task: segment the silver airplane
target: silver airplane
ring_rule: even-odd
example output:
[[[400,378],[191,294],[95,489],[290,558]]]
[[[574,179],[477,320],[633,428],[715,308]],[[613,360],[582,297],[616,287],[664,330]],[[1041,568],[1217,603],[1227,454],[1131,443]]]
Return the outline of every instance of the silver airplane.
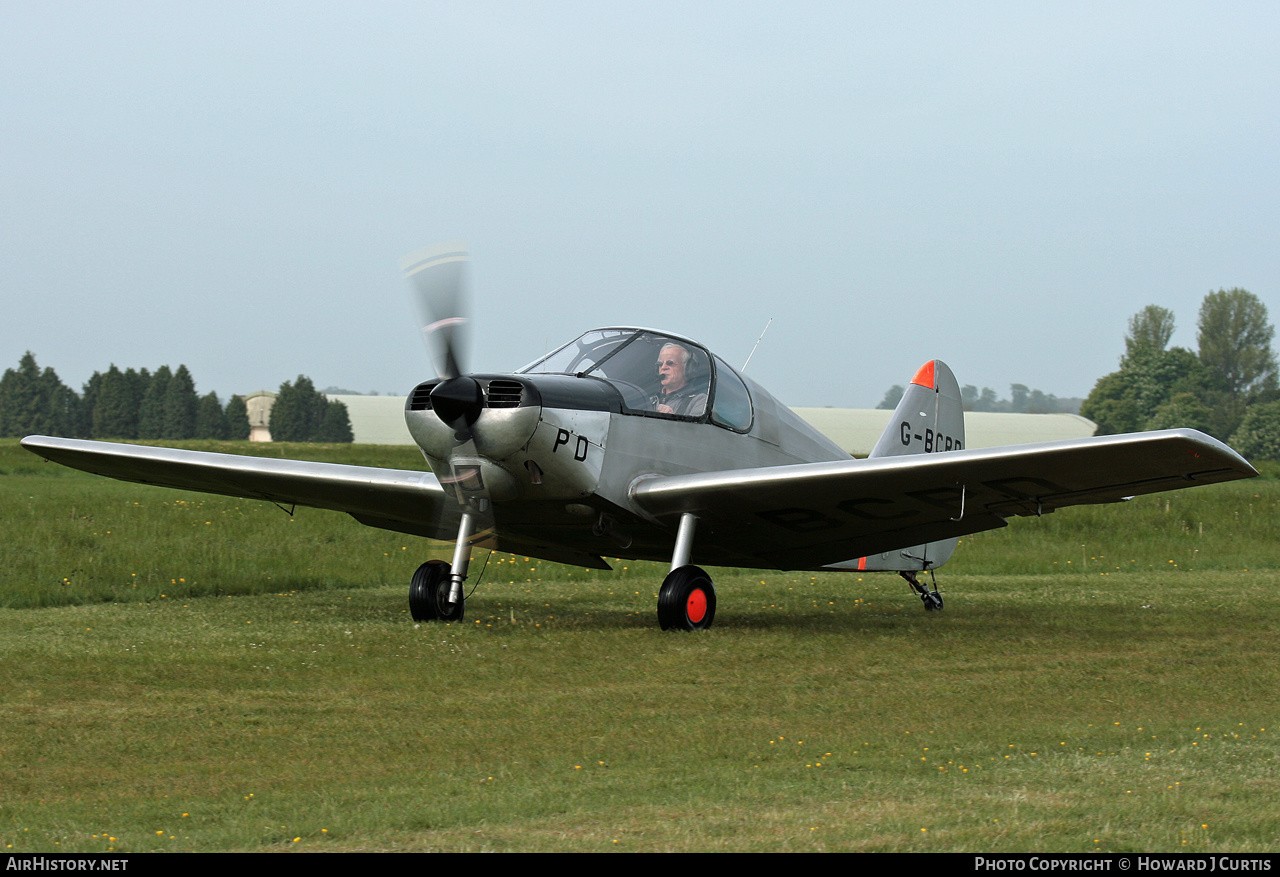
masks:
[[[1069,505],[1116,502],[1143,494],[1257,476],[1256,470],[1227,445],[1193,429],[1179,429],[981,449],[967,449],[959,384],[939,359],[920,366],[869,458],[854,459],[759,386],[695,341],[668,332],[628,327],[594,329],[512,374],[468,374],[463,371],[467,253],[459,243],[420,250],[402,262],[419,295],[424,331],[436,355],[439,377],[419,384],[406,399],[405,422],[432,471],[411,471],[262,458],[41,436],[25,437],[23,446],[48,460],[120,480],[346,512],[365,525],[454,543],[452,562],[428,560],[411,577],[409,603],[415,621],[463,619],[465,582],[474,546],[591,568],[610,569],[603,556],[671,562],[656,603],[662,629],[697,630],[711,627],[717,607],[713,582],[699,564],[779,570],[898,572],[931,611],[944,607],[940,592],[918,580],[950,559],[960,536],[1003,527],[1010,516],[1039,516]]]

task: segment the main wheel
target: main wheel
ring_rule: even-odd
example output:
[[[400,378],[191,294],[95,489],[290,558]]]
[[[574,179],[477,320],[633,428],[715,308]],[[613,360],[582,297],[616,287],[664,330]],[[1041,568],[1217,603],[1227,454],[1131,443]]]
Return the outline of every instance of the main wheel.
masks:
[[[452,605],[448,601],[450,586],[450,564],[440,560],[432,560],[422,564],[413,575],[410,586],[409,602],[411,614],[414,620],[419,622],[432,620],[459,621],[463,618],[465,606],[464,600]]]
[[[673,629],[686,631],[703,630],[711,627],[716,607],[716,598],[712,581],[705,571],[693,565],[685,565],[671,572],[664,581],[658,596],[658,621],[663,630]]]

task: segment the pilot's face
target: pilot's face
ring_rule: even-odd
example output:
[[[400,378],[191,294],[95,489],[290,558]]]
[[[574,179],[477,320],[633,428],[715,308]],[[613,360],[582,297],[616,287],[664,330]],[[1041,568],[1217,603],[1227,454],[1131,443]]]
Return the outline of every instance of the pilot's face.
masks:
[[[669,346],[663,348],[660,354],[658,364],[658,370],[663,392],[670,393],[682,388],[686,384],[684,360],[687,354],[683,349],[678,347]]]

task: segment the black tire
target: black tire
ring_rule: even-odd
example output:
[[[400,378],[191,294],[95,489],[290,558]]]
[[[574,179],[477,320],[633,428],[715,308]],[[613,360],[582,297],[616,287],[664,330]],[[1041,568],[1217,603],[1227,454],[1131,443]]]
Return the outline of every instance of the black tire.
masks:
[[[664,581],[658,596],[658,620],[662,629],[687,631],[704,630],[710,627],[713,621],[716,607],[716,598],[712,581],[705,571],[693,565],[686,565],[671,572]]]
[[[448,604],[450,584],[450,564],[440,560],[433,560],[422,564],[414,573],[410,585],[409,604],[412,617],[417,622],[436,620],[449,621],[462,621],[465,609],[465,601],[460,601],[456,604]]]

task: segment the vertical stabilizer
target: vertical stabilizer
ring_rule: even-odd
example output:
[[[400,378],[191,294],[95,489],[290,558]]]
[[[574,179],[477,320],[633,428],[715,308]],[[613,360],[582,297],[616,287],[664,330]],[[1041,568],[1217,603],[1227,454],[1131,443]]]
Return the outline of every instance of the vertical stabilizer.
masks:
[[[908,386],[889,423],[869,457],[874,458],[911,454],[934,453],[963,449],[965,442],[963,410],[959,386],[949,367],[940,360],[931,360],[920,367]],[[957,539],[952,538],[831,565],[831,568],[872,571],[898,571],[934,569],[947,561],[955,550]]]
[[[964,448],[965,439],[962,402],[958,382],[947,365],[939,360],[931,360],[920,367],[907,388],[888,425],[871,454],[871,458],[909,454],[942,452]]]

